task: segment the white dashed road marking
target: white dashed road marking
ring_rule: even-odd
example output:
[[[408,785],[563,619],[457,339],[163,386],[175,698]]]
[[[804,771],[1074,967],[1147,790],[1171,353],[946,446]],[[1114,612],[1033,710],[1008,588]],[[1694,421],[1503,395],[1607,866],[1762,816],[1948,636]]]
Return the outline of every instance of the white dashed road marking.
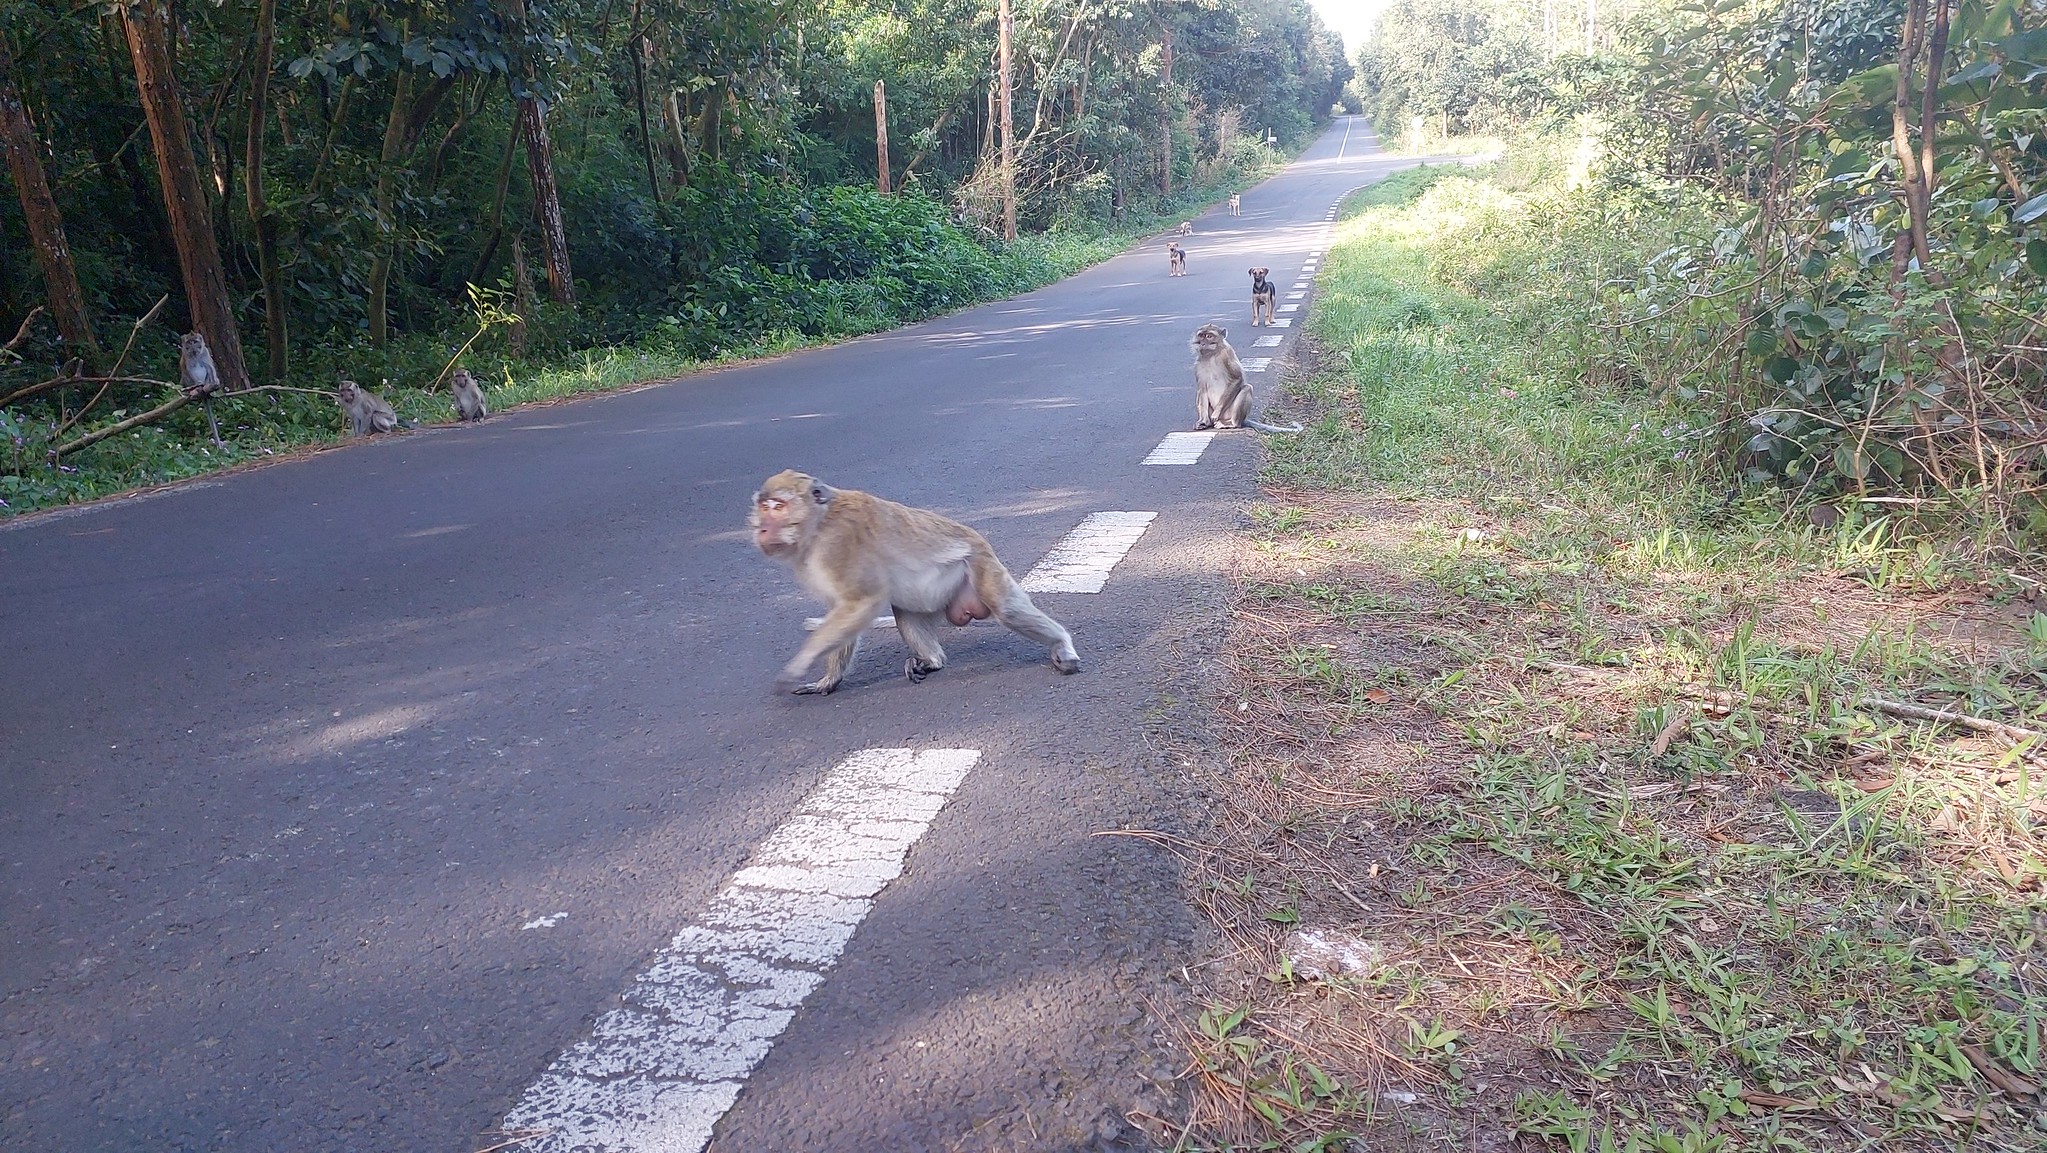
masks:
[[[1283,304],[1278,307],[1278,311],[1284,313],[1299,311],[1300,305],[1296,304]]]
[[[1284,338],[1277,335],[1264,335],[1258,337],[1252,342],[1254,347],[1275,347],[1281,344]]]
[[[1246,372],[1266,372],[1270,363],[1270,358],[1260,357],[1248,357],[1242,359],[1241,364]]]
[[[1286,294],[1285,299],[1290,300],[1300,300],[1305,298],[1305,292],[1301,291],[1294,291]]]
[[[506,1131],[545,1131],[520,1146],[535,1153],[699,1153],[755,1068],[810,992],[817,988],[883,888],[902,871],[904,859],[981,755],[973,749],[871,749],[855,754],[834,768],[713,899],[698,924],[681,930],[623,996],[624,1005],[600,1017],[589,1038],[569,1048],[540,1076],[505,1120]]]
[[[1157,514],[1153,512],[1094,512],[1063,538],[1021,582],[1023,589],[1029,593],[1050,592],[1100,593],[1111,570],[1134,545]]]
[[[871,623],[870,628],[894,628],[896,624],[895,617],[891,615],[883,615],[875,618]],[[805,618],[804,627],[806,631],[814,631],[822,625],[825,618],[818,616]]]
[[[1198,461],[1215,434],[1213,431],[1170,432],[1142,463],[1148,465],[1191,465]]]
[[[1277,317],[1270,322],[1270,327],[1285,328],[1290,328],[1293,323],[1293,318],[1289,317]]]

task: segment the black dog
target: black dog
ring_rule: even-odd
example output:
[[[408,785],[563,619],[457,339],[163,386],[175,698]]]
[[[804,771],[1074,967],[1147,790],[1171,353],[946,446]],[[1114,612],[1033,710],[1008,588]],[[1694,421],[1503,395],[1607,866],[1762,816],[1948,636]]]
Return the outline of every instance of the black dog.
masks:
[[[1266,277],[1270,269],[1262,267],[1255,267],[1248,270],[1253,281],[1251,296],[1253,308],[1253,326],[1268,325],[1272,322],[1277,294],[1276,288]]]

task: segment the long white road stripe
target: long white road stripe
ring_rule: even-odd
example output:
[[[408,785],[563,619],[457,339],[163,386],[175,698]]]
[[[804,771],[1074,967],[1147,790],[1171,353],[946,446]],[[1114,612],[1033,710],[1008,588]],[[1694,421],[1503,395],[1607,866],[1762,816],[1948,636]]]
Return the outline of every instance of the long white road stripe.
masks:
[[[976,749],[917,750],[894,748],[858,752],[834,768],[713,899],[698,924],[681,930],[623,996],[623,1005],[599,1018],[589,1038],[570,1047],[534,1083],[504,1121],[507,1132],[541,1132],[518,1147],[536,1153],[701,1153],[719,1120],[808,994],[818,987],[883,888],[901,872],[908,849],[920,838],[981,755]]]
[[[1110,572],[1136,542],[1157,515],[1156,512],[1094,512],[1061,540],[1021,582],[1023,589],[1030,593],[1050,592],[1100,593]]]
[[[1170,432],[1141,464],[1147,465],[1190,465],[1197,462],[1216,434],[1212,431]]]

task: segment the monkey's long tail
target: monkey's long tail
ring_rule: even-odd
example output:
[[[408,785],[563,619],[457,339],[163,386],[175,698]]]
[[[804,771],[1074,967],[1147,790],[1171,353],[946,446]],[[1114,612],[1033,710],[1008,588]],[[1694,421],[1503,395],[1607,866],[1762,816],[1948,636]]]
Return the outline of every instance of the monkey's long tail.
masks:
[[[1270,433],[1297,433],[1303,431],[1303,426],[1297,423],[1290,426],[1278,426],[1248,419],[1245,424],[1255,429]]]

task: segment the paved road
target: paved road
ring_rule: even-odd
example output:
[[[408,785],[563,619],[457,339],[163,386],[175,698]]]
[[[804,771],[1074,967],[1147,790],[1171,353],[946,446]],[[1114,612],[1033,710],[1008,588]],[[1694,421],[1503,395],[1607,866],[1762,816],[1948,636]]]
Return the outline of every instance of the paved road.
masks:
[[[1182,788],[1142,733],[1188,703],[1221,586],[1216,539],[1234,527],[1257,451],[1251,433],[1223,433],[1192,466],[1141,465],[1163,436],[1192,422],[1188,332],[1219,318],[1250,357],[1247,266],[1264,263],[1288,292],[1341,192],[1389,171],[1360,122],[1341,121],[1287,173],[1245,195],[1243,216],[1198,219],[1186,279],[1167,279],[1161,239],[1042,291],[871,339],[578,403],[528,410],[0,527],[0,761],[0,1147],[29,1150],[477,1150],[512,1115],[557,1131],[529,1148],[567,1148],[566,1134],[717,1120],[715,1149],[1087,1148],[1140,1141],[1120,1120],[1171,1078],[1144,1007],[1196,931],[1169,859],[1139,840],[1090,833],[1166,820]],[[1075,633],[1087,671],[1059,677],[1033,643],[984,625],[948,637],[952,665],[920,686],[902,680],[900,640],[878,629],[846,689],[829,698],[773,697],[768,684],[814,609],[741,531],[749,492],[783,466],[948,512],[978,525],[1021,575],[1092,512],[1157,513],[1100,591],[1037,598]],[[883,805],[900,877],[852,898],[746,885],[809,812],[839,820],[862,804]],[[768,1008],[732,974],[764,958],[805,986]],[[845,800],[873,764],[964,771]],[[704,1072],[688,1028],[709,1010],[729,1067]],[[818,858],[796,872],[829,880],[868,867]]]

